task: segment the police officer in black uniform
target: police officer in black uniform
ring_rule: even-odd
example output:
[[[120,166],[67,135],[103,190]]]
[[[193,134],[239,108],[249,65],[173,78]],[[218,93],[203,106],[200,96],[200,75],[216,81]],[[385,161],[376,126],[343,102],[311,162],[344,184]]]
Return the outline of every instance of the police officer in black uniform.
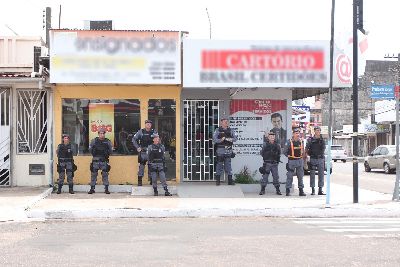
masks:
[[[228,126],[228,118],[221,118],[221,126],[216,129],[213,135],[213,142],[217,147],[216,151],[217,153],[216,180],[216,185],[219,186],[220,184],[220,179],[221,175],[225,172],[228,176],[228,185],[233,185],[235,184],[233,180],[232,175],[231,158],[235,155],[232,149],[233,143],[237,141],[237,137],[233,129]]]
[[[280,191],[279,176],[278,169],[278,165],[280,161],[281,150],[279,144],[275,142],[275,133],[271,131],[268,134],[268,139],[263,145],[262,149],[260,153],[262,156],[264,161],[263,165],[259,170],[262,175],[261,186],[261,190],[259,195],[264,195],[266,186],[267,186],[269,174],[272,172],[273,180],[273,184],[276,189],[276,195],[282,195]]]
[[[89,150],[93,157],[92,162],[90,166],[91,174],[90,190],[87,194],[91,194],[95,193],[95,186],[97,181],[98,171],[101,170],[103,184],[105,187],[105,193],[110,195],[109,188],[109,177],[108,177],[111,167],[109,164],[109,157],[112,152],[112,145],[109,139],[105,138],[106,131],[103,128],[98,131],[99,136],[94,139],[90,141]]]
[[[309,138],[306,145],[306,151],[310,158],[310,186],[312,189],[312,194],[310,195],[315,195],[315,171],[318,170],[318,185],[319,189],[318,191],[318,195],[326,195],[322,190],[324,183],[324,173],[325,157],[324,153],[326,148],[325,143],[321,135],[321,128],[318,126],[314,126],[314,136]]]
[[[166,172],[165,159],[164,155],[165,151],[165,146],[160,143],[160,139],[158,134],[153,134],[153,144],[150,145],[147,150],[149,165],[150,175],[152,180],[152,184],[154,192],[154,196],[158,196],[157,181],[157,173],[159,174],[160,180],[165,192],[165,196],[171,196],[168,190],[165,173]]]
[[[74,163],[73,156],[74,152],[73,148],[70,143],[69,135],[63,133],[62,137],[63,139],[63,143],[58,145],[56,152],[58,158],[57,171],[59,173],[58,186],[57,194],[60,194],[63,186],[65,177],[65,172],[67,176],[67,180],[69,187],[69,193],[74,195],[73,186],[73,181],[74,171],[76,171],[76,166]]]
[[[139,154],[138,155],[139,170],[138,171],[138,186],[142,186],[142,181],[144,174],[145,166],[148,160],[148,156],[147,152],[148,146],[150,146],[153,142],[153,137],[152,139],[153,134],[157,134],[156,130],[152,128],[152,121],[150,120],[146,120],[145,123],[145,128],[141,129],[136,133],[132,139],[132,142]],[[150,179],[150,184],[152,183]]]

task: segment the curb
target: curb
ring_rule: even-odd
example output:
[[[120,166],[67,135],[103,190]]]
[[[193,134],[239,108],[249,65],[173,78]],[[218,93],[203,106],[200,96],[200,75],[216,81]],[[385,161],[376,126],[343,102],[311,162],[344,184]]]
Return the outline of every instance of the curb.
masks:
[[[376,218],[381,217],[396,218],[400,218],[400,213],[395,210],[384,208],[363,209],[355,208],[314,208],[292,208],[276,209],[272,208],[254,209],[226,209],[222,208],[176,209],[169,209],[149,208],[143,209],[139,208],[127,209],[105,209],[83,210],[59,210],[55,211],[37,210],[27,211],[27,217],[33,219],[43,219],[47,220],[56,219],[87,219],[91,218],[96,219],[125,218],[192,218],[215,217],[257,217],[302,218],[316,218],[349,217],[368,217]]]
[[[23,208],[25,212],[26,211],[28,210],[37,203],[51,194],[53,190],[52,186],[51,188],[49,188],[40,194],[41,195],[36,196],[26,204],[25,204]]]

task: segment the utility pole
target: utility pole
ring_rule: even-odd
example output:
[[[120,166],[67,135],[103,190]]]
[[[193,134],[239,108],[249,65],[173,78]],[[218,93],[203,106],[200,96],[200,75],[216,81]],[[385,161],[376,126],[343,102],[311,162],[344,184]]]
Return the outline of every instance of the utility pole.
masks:
[[[329,86],[329,107],[328,130],[328,146],[327,169],[327,176],[326,207],[329,207],[330,203],[330,179],[331,157],[332,134],[333,111],[332,107],[333,87],[333,64],[334,58],[333,60],[334,52],[334,27],[335,5],[335,0],[332,0],[331,7],[331,29],[330,52],[330,67],[329,71],[330,75]]]
[[[358,179],[358,133],[358,71],[358,30],[365,34],[365,31],[363,27],[363,0],[353,0],[353,203],[358,203],[358,186],[359,188]]]
[[[208,11],[208,8],[206,8],[206,11],[209,23],[209,37],[211,40],[212,35],[211,37],[212,30],[211,21]]]
[[[396,114],[396,121],[395,132],[396,136],[395,140],[396,150],[396,178],[394,190],[392,200],[395,200],[400,201],[399,192],[400,169],[399,156],[399,138],[400,140],[399,133],[400,129],[399,122],[399,109],[400,87],[400,53],[396,56],[386,56],[383,58],[397,58],[398,60],[397,65],[394,69],[395,72],[397,77],[397,84],[395,87],[395,92],[396,106],[395,110]]]

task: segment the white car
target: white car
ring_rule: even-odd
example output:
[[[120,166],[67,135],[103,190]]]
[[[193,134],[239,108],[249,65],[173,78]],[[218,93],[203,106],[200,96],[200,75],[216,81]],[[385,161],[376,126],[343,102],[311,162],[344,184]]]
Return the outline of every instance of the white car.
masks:
[[[343,147],[340,145],[332,145],[331,148],[331,153],[332,159],[335,163],[336,162],[339,160],[345,163],[347,160],[347,154]]]

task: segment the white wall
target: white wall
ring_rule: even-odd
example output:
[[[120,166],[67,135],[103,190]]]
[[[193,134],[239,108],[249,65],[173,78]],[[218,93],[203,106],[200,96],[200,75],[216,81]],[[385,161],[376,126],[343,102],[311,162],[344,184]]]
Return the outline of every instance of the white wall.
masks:
[[[291,119],[292,97],[292,93],[291,89],[287,88],[280,88],[276,89],[272,88],[255,88],[251,89],[239,90],[231,89],[231,94],[238,92],[232,96],[232,99],[267,99],[286,100],[287,106],[287,111],[286,127],[282,126],[287,130],[287,138],[291,138],[292,134],[291,127]],[[257,170],[262,166],[263,162],[261,155],[256,156],[243,156],[234,158],[232,161],[233,172],[238,173],[242,169],[244,165],[248,166],[252,172],[256,171],[256,179],[261,179],[261,175]],[[287,157],[281,155],[281,161],[284,162],[279,164],[279,172],[280,182],[286,182],[286,169]],[[272,177],[270,174],[269,181],[272,182]]]

